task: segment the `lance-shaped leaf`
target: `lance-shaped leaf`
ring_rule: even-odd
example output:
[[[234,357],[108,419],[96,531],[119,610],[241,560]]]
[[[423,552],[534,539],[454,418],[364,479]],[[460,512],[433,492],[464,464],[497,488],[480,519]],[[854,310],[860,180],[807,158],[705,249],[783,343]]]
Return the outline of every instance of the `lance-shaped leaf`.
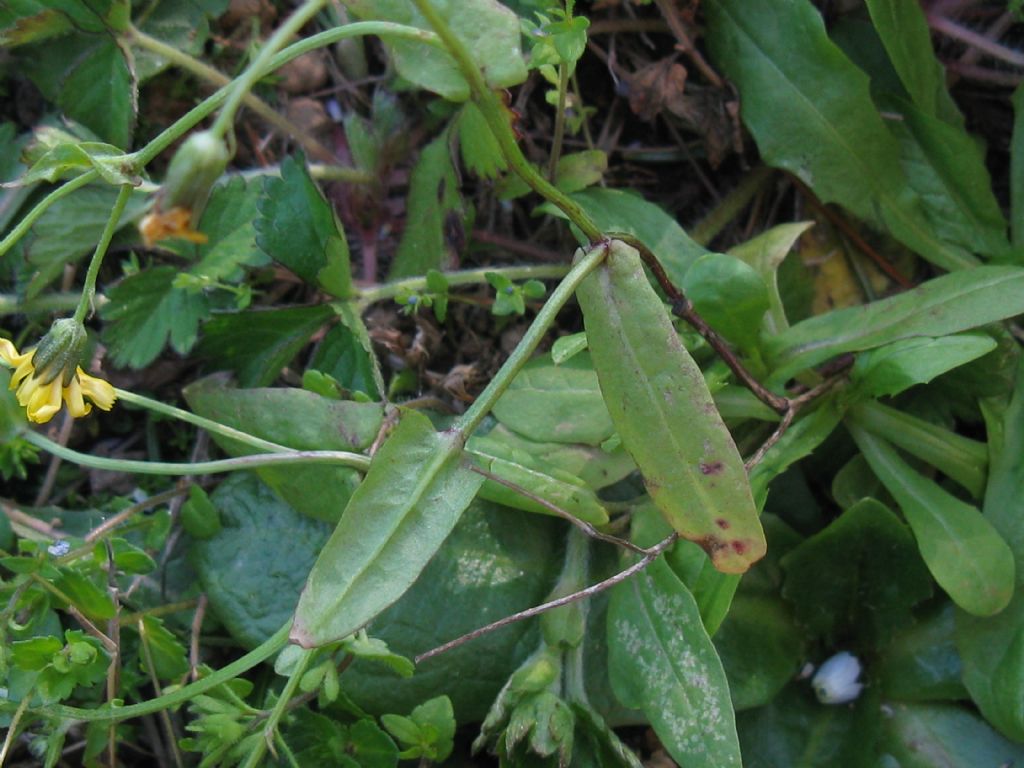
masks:
[[[916,472],[887,441],[867,431],[854,419],[848,419],[847,426],[872,470],[898,503],[913,531],[925,563],[938,583],[961,608],[975,616],[990,616],[1004,609],[1013,595],[1015,571],[1013,554],[1006,542],[979,510],[955,497],[931,480]]]
[[[592,358],[612,421],[624,445],[638,465],[652,499],[676,531],[703,546],[720,572],[743,573],[766,552],[766,544],[740,455],[713,402],[700,370],[682,344],[664,307],[647,280],[638,252],[620,241],[612,241],[606,262],[583,282],[577,292],[583,312]]]
[[[453,528],[483,482],[483,477],[462,465],[463,435],[459,432],[436,432],[427,417],[414,411],[405,411],[399,424],[374,457],[369,472],[347,506],[345,512],[310,573],[296,611],[290,639],[305,647],[315,647],[339,640],[357,630],[398,599],[410,587]]]
[[[727,679],[716,650],[705,630],[694,598],[663,559],[658,559],[647,570],[613,589],[609,611],[609,674],[616,697],[626,706],[642,709],[668,752],[679,764],[694,768],[724,768],[741,765],[739,745]]]
[[[936,278],[910,291],[862,306],[833,311],[801,322],[767,341],[764,350],[768,362],[774,369],[772,379],[783,381],[799,371],[842,353],[869,349],[912,337],[938,337],[960,332],[1024,313],[1024,268],[1002,266],[982,266],[960,273]]]

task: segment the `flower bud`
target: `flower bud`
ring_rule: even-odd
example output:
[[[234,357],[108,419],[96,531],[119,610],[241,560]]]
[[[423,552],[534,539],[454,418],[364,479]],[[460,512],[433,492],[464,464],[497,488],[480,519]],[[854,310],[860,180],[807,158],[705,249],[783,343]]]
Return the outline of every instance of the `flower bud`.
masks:
[[[39,343],[32,358],[32,364],[35,370],[35,376],[42,384],[48,384],[61,375],[61,386],[68,386],[75,374],[87,339],[86,331],[81,322],[71,318],[55,320],[49,331]]]
[[[831,657],[819,668],[812,681],[812,685],[820,702],[824,704],[842,704],[855,700],[859,695],[864,685],[857,680],[861,672],[861,665],[858,659],[850,653],[843,651]]]
[[[197,222],[206,204],[213,185],[223,175],[231,155],[223,139],[208,131],[202,131],[191,135],[181,146],[173,157],[160,193],[160,208],[165,212],[179,207],[191,212],[193,222]]]

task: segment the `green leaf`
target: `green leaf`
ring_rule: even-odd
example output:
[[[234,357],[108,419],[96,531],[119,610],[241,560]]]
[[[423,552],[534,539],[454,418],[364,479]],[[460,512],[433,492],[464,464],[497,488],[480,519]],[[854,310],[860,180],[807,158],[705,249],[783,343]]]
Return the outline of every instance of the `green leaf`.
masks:
[[[881,100],[883,108],[901,115],[901,120],[891,122],[890,128],[899,140],[909,183],[925,204],[925,213],[937,237],[968,252],[974,252],[991,257],[1005,258],[1010,247],[1006,232],[1007,226],[999,203],[995,197],[982,146],[959,125],[954,126],[923,112],[915,106],[896,98]]]
[[[103,589],[99,587],[85,575],[69,568],[61,568],[60,575],[54,582],[54,586],[65,596],[70,599],[70,604],[94,621],[111,619],[116,613],[116,608],[109,594]],[[61,602],[64,598],[58,598]]]
[[[911,533],[887,507],[873,499],[865,499],[847,510],[827,527],[791,550],[781,561],[787,577],[781,594],[794,606],[797,619],[812,633],[823,637],[826,644],[833,647],[843,638],[852,637],[865,648],[882,647],[895,631],[911,623],[913,607],[932,595],[932,583]]]
[[[34,298],[63,272],[65,266],[92,252],[109,218],[118,190],[106,185],[86,187],[60,200],[49,208],[34,224],[30,233],[22,240],[27,272],[31,279],[26,290],[27,298]],[[122,227],[138,219],[146,206],[149,196],[138,193],[132,195],[121,218]]]
[[[296,450],[328,450],[361,451],[369,447],[377,436],[382,421],[382,408],[379,404],[332,400],[301,389],[237,389],[226,387],[222,378],[210,377],[194,383],[184,389],[184,395],[191,408],[202,416]],[[335,523],[359,482],[359,474],[351,468],[323,465],[265,467],[258,470],[260,478],[296,510],[306,516]],[[239,442],[214,435],[215,442],[231,455],[249,455],[260,450]]]
[[[162,680],[173,680],[186,674],[190,669],[185,648],[171,631],[165,628],[163,622],[155,616],[145,615],[139,621],[140,638],[139,655],[140,669],[148,671],[145,647],[151,659],[158,678]]]
[[[483,482],[482,477],[461,465],[463,437],[457,432],[437,433],[426,417],[414,411],[405,411],[397,427],[374,456],[369,472],[351,499],[339,523],[311,571],[297,608],[291,632],[292,640],[307,648],[337,641],[364,625],[397,600],[413,583],[455,525]]]
[[[961,613],[957,618],[956,642],[964,664],[963,682],[984,716],[1006,736],[1017,741],[1024,741],[1024,700],[1020,695],[1024,682],[1024,592],[1019,588],[1024,581],[1024,529],[1021,525],[1021,516],[1024,512],[1024,496],[1020,493],[1024,479],[1024,366],[1018,365],[1015,387],[1008,403],[1002,408],[989,401],[984,409],[989,435],[990,465],[983,509],[985,516],[1009,544],[1016,564],[1017,589],[1009,606],[997,616],[980,618]]]
[[[894,704],[887,717],[883,718],[883,731],[880,748],[897,760],[900,768],[976,768],[981,765],[1008,766],[1017,764],[1024,760],[1024,748],[1001,737],[981,718],[962,707],[942,704]]]
[[[606,525],[609,518],[608,513],[594,493],[580,479],[558,473],[546,472],[524,455],[519,463],[488,452],[490,444],[484,439],[472,439],[467,456],[484,470],[523,489],[581,520],[596,526]],[[516,508],[540,514],[556,514],[543,505],[494,480],[486,479],[480,493],[482,498]]]
[[[524,437],[499,423],[484,437],[472,437],[467,447],[521,463],[542,467],[552,475],[567,474],[582,481],[593,490],[599,490],[621,480],[635,470],[635,464],[621,446],[607,451],[601,447],[567,443],[540,442]]]
[[[247,648],[256,647],[280,628],[290,618],[305,577],[329,534],[330,526],[301,515],[283,502],[251,473],[233,473],[211,495],[211,500],[218,510],[223,527],[215,536],[192,543],[191,558],[213,611],[237,642]]]
[[[1014,92],[1012,98],[1014,113],[1014,124],[1011,142],[1010,188],[1011,204],[1010,217],[1012,245],[1019,251],[1015,261],[1020,262],[1019,250],[1024,244],[1024,85],[1020,85]]]
[[[606,153],[600,150],[587,150],[562,156],[557,163],[555,178],[555,184],[562,191],[568,193],[574,193],[599,183],[608,167],[608,159]]]
[[[694,261],[708,251],[691,239],[674,218],[657,205],[647,201],[637,193],[617,189],[591,188],[571,195],[573,199],[579,203],[602,231],[608,233],[620,232],[634,235],[656,256],[676,285],[681,283],[686,272]]]
[[[769,308],[769,293],[765,282],[756,270],[737,257],[723,254],[709,253],[697,259],[686,273],[682,286],[684,292],[693,303],[695,308],[709,324],[729,341],[746,350],[756,347],[765,313]]]
[[[433,7],[467,48],[472,59],[482,71],[488,86],[492,88],[508,88],[522,83],[528,77],[520,45],[519,21],[513,12],[494,0],[432,0]],[[452,101],[466,101],[470,95],[470,88],[453,59],[443,48],[409,41],[385,41],[393,56],[397,72],[407,80]],[[412,4],[404,0],[354,0],[348,6],[360,18],[385,20],[427,29],[432,29]]]
[[[452,217],[461,224],[461,198],[459,194],[458,181],[452,161],[448,128],[424,148],[412,172],[407,203],[406,225],[389,276],[390,280],[425,275],[430,269],[441,270],[448,266],[450,247],[446,241],[446,229]]]
[[[308,173],[303,157],[286,157],[281,164],[281,177],[267,177],[257,206],[259,214],[255,221],[256,242],[265,253],[309,283],[320,287],[336,298],[348,298],[352,292],[348,244],[340,223],[332,208]]]
[[[67,115],[91,129],[105,141],[123,149],[130,149],[138,107],[137,82],[132,66],[131,52],[112,37],[106,37],[78,59],[65,58],[66,69],[57,102]]]
[[[733,598],[728,614],[714,638],[714,645],[719,655],[728,679],[733,707],[737,712],[766,704],[798,673],[805,658],[805,640],[793,619],[792,613],[781,600],[773,596],[739,594]]]
[[[741,457],[715,406],[702,374],[682,344],[665,309],[648,282],[637,250],[612,240],[606,261],[582,283],[577,291],[592,356],[608,411],[622,442],[639,467],[650,496],[676,531],[701,545],[709,553],[716,568],[727,573],[743,573],[765,553],[765,541]]]
[[[997,345],[995,340],[985,334],[960,334],[938,338],[922,337],[898,341],[860,354],[850,373],[851,382],[857,385],[860,393],[867,397],[879,397],[895,395],[915,385],[929,382],[934,378],[994,350]]]
[[[609,643],[609,673],[616,696],[625,706],[642,709],[666,750],[677,762],[690,768],[723,768],[742,765],[726,676],[714,647],[704,629],[695,601],[664,561],[659,559],[638,575],[613,588],[608,621]]]
[[[57,132],[59,136],[54,144],[45,148],[44,152],[17,182],[22,185],[30,185],[41,181],[54,182],[67,176],[74,176],[95,169],[106,183],[117,185],[128,184],[138,185],[141,181],[132,168],[127,155],[115,146],[99,142],[84,142],[63,132]],[[40,129],[35,137],[38,143],[39,137]]]
[[[271,383],[307,342],[312,335],[334,313],[328,305],[310,306],[220,314],[212,318],[204,328],[204,337],[199,348],[199,354],[209,360],[216,369],[234,371],[243,386],[264,386]]]
[[[782,382],[801,370],[815,365],[839,354],[865,350],[912,337],[937,337],[960,332],[1024,313],[1024,268],[984,265],[958,274],[938,277],[904,293],[865,305],[832,311],[798,323],[785,332],[766,341],[764,349],[766,359],[774,368],[772,380]]]
[[[484,179],[496,179],[501,172],[507,169],[507,164],[499,144],[487,124],[485,119],[476,104],[469,100],[462,108],[456,123],[460,152],[463,164],[474,174]]]
[[[898,503],[913,531],[924,560],[935,579],[959,607],[975,615],[988,616],[997,613],[1007,606],[1013,594],[1014,562],[1011,550],[990,522],[974,507],[960,500],[911,468],[885,440],[866,431],[854,420],[847,419],[847,427],[873,470]]]
[[[778,271],[786,257],[800,236],[813,226],[813,222],[797,222],[776,226],[756,237],[730,249],[729,253],[741,259],[756,270],[768,288],[769,314],[764,320],[765,329],[774,335],[789,327],[778,284]]]
[[[973,256],[935,236],[921,200],[914,196],[900,162],[900,149],[870,97],[868,78],[828,39],[820,13],[806,0],[778,4],[767,0],[714,0],[707,4],[708,40],[714,59],[741,91],[742,115],[768,165],[792,171],[825,202],[837,202],[868,223],[887,231],[934,264],[949,271],[973,265]]]
[[[550,590],[561,564],[559,548],[561,525],[549,518],[501,507],[477,498],[467,509],[457,526],[408,593],[374,620],[369,628],[375,637],[383,638],[394,652],[412,656],[488,623],[542,602]],[[506,680],[537,644],[537,626],[531,622],[518,622],[499,632],[491,633],[422,663],[411,678],[399,678],[379,664],[358,660],[344,673],[345,690],[361,708],[377,713],[401,711],[443,693],[450,695],[459,722],[481,722]]]
[[[827,706],[820,704],[810,692],[808,680],[791,684],[766,706],[748,710],[737,715],[737,725],[742,751],[750,760],[749,765],[759,768],[817,768],[827,766],[841,766],[853,768],[865,768],[886,765],[877,761],[875,750],[876,732],[881,719],[879,701],[872,701],[863,695],[857,704],[850,707]]]
[[[219,17],[228,9],[229,0],[162,0],[157,6],[150,8],[135,21],[141,31],[181,51],[197,57],[202,54],[210,33],[210,21]],[[147,49],[136,48],[134,52],[136,72],[140,82],[145,82],[171,65],[167,59]]]
[[[607,440],[613,433],[613,428],[589,354],[581,353],[560,365],[555,365],[547,358],[536,358],[523,367],[493,408],[493,415],[503,424],[513,431],[533,441],[559,443],[578,443],[595,446]]]
[[[356,392],[362,392],[377,400],[380,396],[374,373],[374,363],[370,355],[353,332],[342,322],[330,328],[321,340],[307,370],[315,370],[329,375],[345,389]]]
[[[200,246],[171,242],[166,247],[197,263],[185,271],[169,266],[157,266],[127,277],[107,293],[109,301],[99,311],[106,324],[103,337],[111,347],[112,356],[117,364],[140,368],[149,364],[158,356],[169,340],[173,349],[182,354],[189,352],[197,340],[199,323],[209,316],[211,306],[215,300],[203,288],[211,283],[240,280],[244,276],[243,267],[266,264],[266,257],[255,247],[252,221],[255,216],[257,185],[235,179],[214,189],[199,225],[208,240]]]
[[[0,45],[11,48],[21,45],[29,44],[67,33],[72,27],[70,19],[54,8],[49,8],[39,0],[10,0],[0,11]]]
[[[931,34],[924,13],[919,5],[898,0],[867,0],[866,4],[876,31],[903,85],[913,102],[924,114],[940,118],[950,125],[963,126],[963,117],[946,89],[946,70],[936,58],[932,47]]]
[[[156,570],[157,564],[146,552],[120,537],[113,537],[108,540],[113,558],[113,564],[117,570],[130,574],[145,574]],[[105,542],[97,542],[93,552],[95,561],[100,565],[106,565],[108,558],[108,551]]]
[[[204,490],[198,485],[190,485],[189,490],[189,497],[181,507],[180,514],[180,519],[182,526],[189,535],[197,539],[203,539],[210,538],[221,530],[221,525],[219,513]]]
[[[894,445],[933,466],[966,489],[973,497],[979,499],[983,496],[987,474],[987,453],[985,444],[965,437],[946,428],[876,402],[864,402],[854,407],[858,421],[863,427],[876,434],[884,436]],[[1009,531],[1004,530],[1000,532],[1005,536]]]
[[[957,611],[950,602],[944,601],[938,609],[917,617],[915,624],[895,634],[893,639],[882,651],[875,672],[881,683],[883,695],[887,698],[905,701],[933,701],[946,700],[955,701],[967,698],[967,692],[962,681],[962,667],[960,655],[954,642],[954,621]]]
[[[104,338],[111,351],[111,357],[116,365],[143,369],[158,356],[168,342],[178,352],[184,354],[191,350],[197,340],[199,322],[210,314],[206,296],[200,293],[190,293],[174,287],[174,281],[181,271],[172,266],[159,266],[128,276],[108,291],[108,302],[101,307],[100,313],[105,323]]]

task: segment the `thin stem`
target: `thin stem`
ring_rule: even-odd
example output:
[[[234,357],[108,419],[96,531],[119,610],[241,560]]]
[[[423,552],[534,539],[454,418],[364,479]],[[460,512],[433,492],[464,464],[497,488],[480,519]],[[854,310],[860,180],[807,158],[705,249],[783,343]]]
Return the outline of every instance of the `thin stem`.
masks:
[[[58,705],[42,706],[31,711],[40,715],[84,721],[120,721],[149,714],[180,705],[244,673],[273,656],[287,645],[291,624],[290,620],[262,644],[237,660],[206,677],[172,692],[138,704],[120,707],[111,705],[90,709]],[[12,705],[0,699],[0,711],[10,711]]]
[[[458,420],[455,427],[468,436],[472,433],[508,387],[519,370],[528,360],[554,321],[559,311],[572,296],[579,285],[605,258],[608,245],[601,243],[585,251],[565,277],[554,290],[527,330],[519,343],[487,386],[470,407]]]
[[[441,44],[437,36],[428,31],[404,25],[387,22],[372,21],[354,23],[319,33],[292,44],[275,55],[265,67],[260,76],[264,76],[303,54],[348,38],[369,35],[398,38],[436,46]],[[175,141],[216,110],[229,96],[229,87],[223,87],[207,98],[172,124],[133,156],[137,168],[143,168]]]
[[[179,68],[220,87],[228,86],[233,80],[216,69],[180,50],[148,35],[135,27],[129,29],[129,41],[165,59]],[[269,124],[284,134],[295,137],[307,150],[326,159],[333,159],[333,153],[327,148],[310,136],[302,129],[254,94],[246,93],[242,102]]]
[[[471,470],[494,482],[510,489],[543,507],[553,514],[563,518],[582,531],[586,536],[642,554],[645,550],[629,541],[600,532],[592,524],[579,518],[567,511],[521,486],[475,465],[468,465]]]
[[[548,167],[548,179],[554,183],[559,159],[561,154],[564,137],[565,125],[565,114],[568,86],[568,65],[563,62],[559,66],[558,100],[552,147]]]
[[[561,279],[570,271],[569,265],[559,264],[554,265],[520,266],[456,271],[442,273],[449,287],[482,284],[487,282],[486,275],[490,273],[496,273],[504,276],[511,280],[544,279]],[[427,290],[426,277],[415,277],[382,284],[360,290],[358,296],[359,303],[364,306],[380,301],[393,298],[404,292],[412,293]]]
[[[15,243],[23,237],[39,217],[50,207],[61,199],[99,178],[99,173],[95,170],[90,170],[67,182],[51,192],[36,204],[0,242],[0,256],[4,255]]]
[[[288,705],[292,698],[310,661],[315,653],[315,649],[308,649],[302,651],[294,669],[291,674],[272,710],[263,728],[264,738],[257,741],[243,764],[241,768],[256,768],[259,764],[276,733],[278,723],[287,710]]]
[[[231,128],[236,114],[244,99],[260,79],[265,75],[265,71],[277,52],[284,47],[288,40],[294,35],[326,5],[327,0],[306,0],[273,34],[262,47],[259,53],[242,75],[232,83],[229,97],[211,129],[213,136],[224,137]]]
[[[8,726],[8,729],[0,753],[0,767],[5,762],[11,746],[15,740],[20,722],[34,694],[34,690],[30,690],[25,692]]]
[[[1011,48],[1006,47],[982,34],[958,24],[954,21],[941,15],[927,15],[927,23],[932,29],[975,48],[996,59],[1017,67],[1024,67],[1024,54]]]
[[[194,425],[214,434],[242,442],[248,445],[266,452],[277,453],[289,452],[294,450],[286,446],[263,439],[185,410],[127,390],[115,388],[115,392],[121,400]]]
[[[414,661],[418,665],[423,661],[446,652],[507,625],[532,617],[553,609],[594,595],[624,581],[645,568],[663,552],[674,544],[678,538],[678,534],[673,533],[654,546],[646,550],[643,558],[633,565],[598,583],[579,591],[511,615],[473,631],[415,657]]]
[[[284,453],[257,454],[213,461],[169,463],[108,458],[82,453],[61,445],[36,432],[26,431],[22,434],[26,441],[63,459],[90,468],[110,471],[142,474],[176,476],[213,474],[245,469],[249,470],[262,467],[314,463],[338,464],[366,472],[371,460],[361,454],[339,451],[292,451]]]
[[[527,161],[520,148],[510,125],[508,112],[488,86],[482,74],[464,44],[451,30],[444,18],[439,15],[429,0],[413,0],[416,6],[440,38],[469,85],[474,99],[499,145],[507,164],[533,190],[560,209],[593,245],[602,241],[606,238],[597,225],[579,204],[552,184]]]
[[[101,264],[120,221],[121,216],[131,196],[133,189],[131,185],[125,184],[120,189],[111,212],[89,264],[85,277],[80,301],[74,315],[74,320],[81,324],[85,319],[87,314],[92,307],[96,281]]]
[[[75,309],[79,303],[81,294],[77,292],[62,292],[42,295],[36,298],[24,300],[20,296],[0,294],[0,316],[15,314],[27,314],[35,312],[46,313],[50,312],[65,313]],[[102,295],[94,298],[94,303],[100,306],[107,301]]]

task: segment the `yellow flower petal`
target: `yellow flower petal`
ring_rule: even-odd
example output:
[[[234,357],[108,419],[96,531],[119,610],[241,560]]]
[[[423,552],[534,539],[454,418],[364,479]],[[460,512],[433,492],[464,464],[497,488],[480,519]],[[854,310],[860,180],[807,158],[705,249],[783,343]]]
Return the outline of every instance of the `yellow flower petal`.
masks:
[[[62,389],[60,379],[55,379],[48,384],[40,384],[33,376],[28,383],[37,385],[30,392],[25,394],[25,402],[21,403],[26,407],[29,420],[38,423],[46,423],[60,410],[62,401]],[[22,389],[28,389],[24,387],[18,391],[19,402],[22,401]]]
[[[109,411],[116,400],[116,394],[112,385],[104,380],[85,373],[79,366],[76,371],[76,378],[80,384],[83,395],[91,400],[96,406],[105,411]]]
[[[64,387],[62,392],[63,400],[67,404],[69,411],[73,417],[80,418],[88,414],[91,410],[91,406],[84,401],[83,396],[83,391],[77,374],[72,379],[68,386]]]

